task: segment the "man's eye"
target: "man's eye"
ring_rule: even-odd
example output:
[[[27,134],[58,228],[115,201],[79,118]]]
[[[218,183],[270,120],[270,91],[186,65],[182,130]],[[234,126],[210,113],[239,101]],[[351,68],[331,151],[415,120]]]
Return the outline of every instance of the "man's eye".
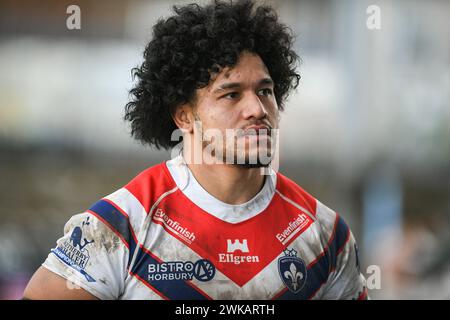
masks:
[[[272,89],[268,88],[263,88],[265,89],[262,89],[258,92],[262,95],[265,96],[271,96],[273,93]]]
[[[239,94],[236,92],[230,92],[223,96],[224,98],[235,99],[237,98]]]

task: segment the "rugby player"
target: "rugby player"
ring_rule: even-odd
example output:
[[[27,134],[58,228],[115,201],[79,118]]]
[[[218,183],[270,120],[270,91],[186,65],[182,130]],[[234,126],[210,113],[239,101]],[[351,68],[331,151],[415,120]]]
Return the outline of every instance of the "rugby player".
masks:
[[[131,124],[132,136],[146,144],[172,150],[173,158],[144,170],[123,187],[101,199],[85,211],[71,217],[64,228],[64,233],[30,281],[24,293],[24,299],[368,299],[365,280],[360,271],[355,240],[343,217],[323,204],[271,165],[276,157],[280,115],[289,92],[297,86],[300,78],[296,70],[299,58],[293,49],[293,36],[289,28],[280,22],[274,9],[245,0],[229,2],[216,1],[204,6],[193,5],[175,6],[172,16],[159,20],[153,28],[153,35],[144,52],[144,63],[133,71],[138,80],[131,92],[132,98],[125,108],[125,119]]]

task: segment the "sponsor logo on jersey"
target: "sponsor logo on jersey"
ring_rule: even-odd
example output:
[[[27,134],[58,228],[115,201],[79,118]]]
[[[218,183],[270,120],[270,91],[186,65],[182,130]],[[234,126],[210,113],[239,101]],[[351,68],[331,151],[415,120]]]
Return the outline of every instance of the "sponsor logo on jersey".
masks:
[[[69,239],[64,241],[51,251],[65,263],[82,274],[90,282],[96,282],[90,275],[86,273],[85,269],[90,258],[89,251],[85,247],[90,244],[94,242],[94,240],[88,240],[83,237],[83,233],[82,228],[90,224],[88,216],[85,221],[82,222],[82,226],[76,226],[73,230]]]
[[[294,293],[298,293],[304,286],[306,282],[307,272],[306,267],[304,261],[297,256],[297,252],[293,249],[285,249],[284,252],[285,256],[278,258],[278,268],[279,274],[283,282],[289,290]]]
[[[195,234],[184,227],[177,221],[169,217],[162,209],[158,208],[155,212],[153,218],[154,221],[158,221],[159,222],[166,228],[170,231],[178,236],[182,239],[189,244],[191,244],[195,239]]]
[[[156,281],[191,280],[194,278],[200,281],[204,282],[212,280],[216,271],[214,266],[208,259],[198,259],[195,263],[190,261],[179,261],[165,262],[157,264],[148,264],[148,281]]]
[[[237,265],[241,263],[246,262],[252,263],[259,262],[259,256],[255,255],[240,255],[235,253],[235,251],[239,251],[242,253],[249,253],[248,242],[246,238],[241,241],[237,239],[234,239],[234,243],[231,239],[227,239],[227,253],[219,253],[219,262],[224,263],[232,263]]]
[[[288,225],[281,233],[277,233],[276,236],[277,240],[279,240],[283,245],[287,243],[292,237],[306,227],[310,221],[306,214],[302,213],[300,213],[295,219],[290,221]]]
[[[247,239],[242,240],[242,244],[238,239],[235,239],[234,244],[231,239],[227,239],[227,251],[228,253],[232,253],[237,250],[239,250],[243,253],[248,253],[249,251],[248,246]]]

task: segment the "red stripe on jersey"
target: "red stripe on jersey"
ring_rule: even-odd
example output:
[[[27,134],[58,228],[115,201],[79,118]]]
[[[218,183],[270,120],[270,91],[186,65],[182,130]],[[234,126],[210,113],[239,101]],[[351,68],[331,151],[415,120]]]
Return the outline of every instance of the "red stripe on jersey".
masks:
[[[147,287],[157,294],[158,295],[165,300],[171,300],[155,288],[152,286],[138,275],[130,271],[129,274],[137,279]]]
[[[337,257],[344,249],[348,242],[350,238],[350,229],[348,229],[346,239],[342,246],[339,248],[336,254]]]
[[[285,196],[298,204],[306,209],[315,216],[316,216],[317,203],[316,199],[293,181],[285,176],[278,172],[277,175],[277,190]]]
[[[319,259],[326,254],[327,250],[328,251],[331,244],[335,237],[335,235],[339,219],[339,217],[337,213],[336,216],[332,233],[328,241],[326,246],[322,252],[322,253],[317,256],[307,267],[308,269],[310,268],[315,264],[316,264]]]
[[[340,248],[339,247],[336,253],[336,260],[338,257],[342,252],[345,248],[350,238],[350,229],[348,229],[346,239]],[[329,270],[329,273],[331,273],[335,271],[336,269],[336,265]],[[338,215],[336,212],[336,223],[338,220]],[[337,224],[337,222],[335,225],[335,229]],[[329,244],[328,245],[329,247]]]
[[[288,288],[287,287],[283,287],[280,292],[279,292],[272,297],[271,300],[276,300],[288,290]]]
[[[164,169],[166,165],[164,162],[144,170],[124,187],[135,196],[142,205],[147,213],[160,196],[166,192],[176,187],[177,186],[169,174],[169,177]]]

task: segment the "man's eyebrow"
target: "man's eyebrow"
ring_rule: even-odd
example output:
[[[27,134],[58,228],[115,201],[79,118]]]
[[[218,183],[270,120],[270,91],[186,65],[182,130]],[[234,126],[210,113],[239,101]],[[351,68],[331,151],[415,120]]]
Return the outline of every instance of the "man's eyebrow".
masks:
[[[212,92],[214,93],[218,93],[216,92],[224,91],[230,89],[239,88],[241,85],[241,83],[237,82],[231,82],[229,83],[225,83],[221,85]]]
[[[261,81],[260,79],[259,85],[263,85],[265,84],[270,85],[274,85],[274,81],[269,77],[265,78],[264,77]]]
[[[238,88],[242,86],[242,84],[238,82],[232,82],[228,83],[225,83],[221,85],[217,88],[213,90],[213,93],[216,93],[221,91],[225,91],[225,90]],[[258,86],[263,85],[274,85],[274,84],[273,80],[269,77],[261,79],[258,83]]]

